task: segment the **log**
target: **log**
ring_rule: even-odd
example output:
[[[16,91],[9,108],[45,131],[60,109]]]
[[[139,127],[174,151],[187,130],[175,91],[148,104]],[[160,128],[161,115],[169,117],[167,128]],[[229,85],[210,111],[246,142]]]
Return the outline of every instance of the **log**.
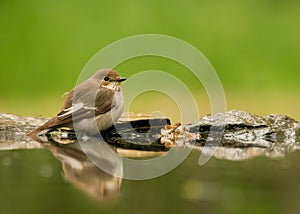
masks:
[[[101,132],[101,139],[111,146],[120,156],[141,157],[159,155],[163,155],[172,147],[188,147],[200,151],[205,154],[212,155],[217,158],[231,160],[244,160],[259,156],[275,158],[282,157],[289,153],[300,149],[300,124],[295,120],[284,115],[268,115],[263,117],[240,111],[231,111],[210,115],[206,115],[195,122],[183,125],[179,124],[171,125],[168,118],[154,118],[150,116],[141,114],[125,114],[115,126]],[[47,130],[38,134],[34,140],[27,136],[29,132],[47,121],[47,118],[35,117],[27,117],[8,114],[0,114],[0,150],[33,149],[48,149],[62,164],[65,178],[92,197],[100,201],[114,202],[119,196],[123,170],[122,160],[111,156],[98,147],[99,139],[95,136],[85,136],[67,127]],[[113,174],[105,172],[91,161],[91,156],[99,165],[108,167]],[[87,144],[84,152],[78,142],[82,138]]]
[[[255,152],[254,156],[261,155],[272,157],[278,157],[283,156],[287,153],[299,149],[299,136],[300,124],[295,120],[287,116],[274,114],[265,116],[259,116],[245,112],[233,110],[233,111],[224,112],[211,115],[206,115],[195,122],[183,125],[179,124],[171,125],[169,118],[154,118],[148,115],[142,114],[124,114],[116,125],[100,133],[104,140],[109,144],[120,151],[127,150],[161,152],[166,152],[172,147],[179,147],[184,146],[206,152],[212,149],[216,151],[215,156],[219,158],[232,159],[248,159]],[[48,120],[46,118],[36,117],[25,117],[8,114],[0,114],[0,150],[20,149],[43,148],[47,143],[56,146],[61,146],[76,143],[78,138],[84,137],[71,129],[62,127],[58,129],[47,130],[39,135],[34,141],[25,135],[27,133]]]

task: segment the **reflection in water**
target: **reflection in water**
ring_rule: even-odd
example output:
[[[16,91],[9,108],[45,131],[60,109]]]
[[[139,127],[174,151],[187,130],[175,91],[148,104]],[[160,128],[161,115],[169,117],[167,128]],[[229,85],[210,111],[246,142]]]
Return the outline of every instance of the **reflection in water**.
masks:
[[[46,119],[42,119],[30,117],[23,117],[6,114],[0,114],[1,123],[0,124],[0,151],[5,150],[30,149],[41,149],[48,148],[56,158],[61,161],[65,178],[70,182],[97,200],[113,201],[118,198],[122,181],[120,177],[115,177],[103,171],[93,163],[90,160],[82,150],[78,143],[74,143],[66,145],[62,145],[50,143],[42,139],[36,138],[35,141],[25,135],[27,133],[39,124],[44,123]],[[96,152],[95,147],[96,143],[101,143],[98,138],[96,142],[91,138],[87,143],[86,151],[97,163],[108,167],[117,174],[121,175],[123,171],[123,166],[119,158],[116,163],[111,157],[107,157],[103,152]],[[43,168],[40,173],[45,177],[49,177],[49,173],[53,173],[48,168]],[[7,158],[3,160],[3,164],[7,165],[11,165],[11,160]]]
[[[122,180],[123,166],[122,159],[114,158],[110,155],[99,148],[99,144],[107,144],[99,139],[90,138],[85,142],[84,153],[77,142],[66,143],[66,141],[48,142],[48,139],[36,139],[34,141],[25,135],[38,124],[43,122],[43,119],[27,117],[22,117],[4,114],[0,114],[0,118],[4,121],[0,126],[0,150],[29,149],[49,149],[57,159],[61,161],[65,178],[70,182],[94,198],[100,201],[113,201],[119,197]],[[210,155],[211,150],[216,152],[212,155],[216,158],[231,160],[245,160],[260,156],[275,158],[283,157],[288,153],[300,149],[299,130],[300,125],[287,117],[269,117],[263,121],[260,119],[254,123],[260,126],[251,126],[240,123],[236,120],[229,127],[222,140],[221,144],[216,148],[205,144],[210,138],[205,139],[191,138],[190,141],[187,137],[191,136],[188,131],[193,131],[192,127],[196,127],[196,131],[201,131],[201,136],[205,137],[206,127],[209,131],[209,126],[198,123],[193,126],[185,126],[184,135],[178,135],[179,137],[184,136],[185,143],[181,144],[175,144],[172,146],[193,146],[193,149],[201,151],[204,154]],[[134,157],[141,157],[161,155],[168,151],[169,148],[164,145],[159,143],[156,139],[160,136],[155,133],[147,133],[142,136],[141,132],[137,132],[133,135],[131,129],[127,129],[123,124],[119,124],[119,129],[123,131],[121,137],[115,130],[111,130],[106,136],[105,140],[113,140],[119,143],[114,145],[118,154]],[[199,187],[198,183],[188,183],[183,189],[183,194],[188,192],[195,187]],[[195,192],[193,198],[204,198],[201,193]],[[106,173],[97,166],[103,166],[113,173]],[[154,131],[160,131],[163,124],[159,123]],[[10,165],[10,159],[4,159],[2,164]],[[46,177],[49,172],[46,168],[42,173]],[[153,138],[155,143],[150,145],[146,142],[152,142]],[[178,137],[177,141],[182,139]],[[267,147],[265,142],[268,142]],[[110,174],[119,175],[114,176]]]
[[[214,158],[222,159],[236,161],[240,161],[250,159],[256,157],[261,157],[263,156],[271,158],[279,158],[284,157],[287,153],[295,151],[300,149],[300,145],[296,145],[290,150],[286,149],[288,148],[279,147],[273,146],[275,147],[269,148],[250,147],[242,148],[218,147],[194,147],[194,149],[201,151],[203,155],[211,156],[211,153]]]
[[[71,146],[67,146],[61,147],[51,145],[47,147],[57,159],[61,161],[64,174],[65,178],[70,182],[84,191],[94,198],[98,200],[111,200],[115,199],[119,196],[122,179],[111,175],[103,171],[90,161],[90,159],[84,154],[79,145],[76,143]],[[98,161],[106,162],[104,164],[108,164],[116,170],[118,171],[122,171],[121,164],[116,164],[106,161],[109,161],[102,155],[98,157]]]

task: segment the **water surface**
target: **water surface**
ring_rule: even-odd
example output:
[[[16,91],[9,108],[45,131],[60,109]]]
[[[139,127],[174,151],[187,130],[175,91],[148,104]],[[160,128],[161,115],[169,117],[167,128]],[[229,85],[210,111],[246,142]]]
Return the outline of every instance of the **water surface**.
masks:
[[[300,206],[298,202],[300,195],[300,186],[298,182],[300,174],[299,168],[300,152],[291,153],[282,158],[274,159],[259,157],[243,161],[231,161],[212,158],[203,166],[198,165],[200,151],[192,151],[186,160],[179,166],[168,174],[151,180],[137,181],[123,180],[120,189],[107,199],[103,198],[96,199],[66,179],[61,162],[47,149],[0,151],[0,185],[1,191],[0,198],[1,204],[0,213],[54,213],[102,213],[213,213],[298,213]]]

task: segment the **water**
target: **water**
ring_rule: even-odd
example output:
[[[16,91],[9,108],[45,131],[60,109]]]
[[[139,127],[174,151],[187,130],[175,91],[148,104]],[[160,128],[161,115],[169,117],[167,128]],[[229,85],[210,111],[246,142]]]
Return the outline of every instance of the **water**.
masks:
[[[160,177],[148,180],[136,181],[117,178],[102,171],[90,161],[91,157],[99,164],[103,164],[116,172],[126,172],[126,165],[123,166],[122,162],[116,162],[103,149],[97,150],[93,140],[89,139],[86,143],[86,151],[93,155],[88,157],[80,151],[76,143],[58,146],[53,144],[36,142],[25,136],[31,130],[38,124],[42,123],[41,119],[21,117],[10,115],[2,115],[2,122],[0,129],[0,213],[273,213],[298,213],[300,206],[298,201],[300,194],[300,186],[297,181],[300,176],[298,163],[300,159],[299,146],[299,140],[287,128],[282,142],[274,142],[270,148],[256,147],[231,147],[221,146],[215,155],[203,167],[198,164],[201,152],[197,146],[180,165],[170,172]],[[141,155],[143,159],[148,158],[143,153],[132,151],[133,156]],[[183,147],[175,147],[175,152],[184,149]],[[124,150],[122,154],[130,154]],[[150,151],[150,155],[156,154]],[[165,151],[160,151],[160,155]]]
[[[76,168],[69,167],[65,160],[61,158],[61,152],[45,149],[33,149],[29,150],[0,151],[0,185],[1,191],[0,198],[1,204],[0,213],[124,213],[261,213],[298,213],[300,206],[298,202],[300,195],[300,187],[298,180],[300,173],[298,164],[300,160],[300,152],[289,153],[285,157],[274,159],[259,157],[242,161],[232,161],[212,158],[203,166],[198,165],[200,151],[192,151],[186,160],[170,173],[155,179],[140,181],[123,180],[121,184],[115,181],[115,187],[121,187],[112,193],[105,194],[109,197],[93,197],[83,188],[85,182],[89,188],[101,189],[102,181],[111,179],[100,174],[97,180],[97,172],[93,171],[95,179],[90,178],[92,174],[91,169],[84,172],[89,174],[89,180],[80,183],[76,178],[83,177]],[[64,170],[61,162],[54,155],[62,159],[64,163]]]

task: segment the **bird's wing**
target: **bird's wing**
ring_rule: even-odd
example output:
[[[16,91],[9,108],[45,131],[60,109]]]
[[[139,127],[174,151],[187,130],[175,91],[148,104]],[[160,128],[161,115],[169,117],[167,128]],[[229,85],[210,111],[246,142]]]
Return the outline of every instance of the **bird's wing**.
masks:
[[[103,114],[111,110],[116,104],[114,97],[115,91],[105,88],[100,88],[101,92],[97,93],[95,103],[98,105],[95,105],[95,115]]]
[[[64,120],[70,117],[77,112],[78,112],[83,109],[86,108],[83,103],[77,103],[68,108],[64,109],[60,112],[57,115],[57,119],[62,120]]]
[[[57,114],[57,119],[63,121],[63,120],[67,120],[72,117],[72,118],[77,120],[78,119],[86,118],[99,115],[99,114],[103,114],[111,110],[111,109],[115,104],[113,100],[114,91],[108,89],[102,88],[97,90],[96,94],[95,103],[94,102],[90,103],[92,101],[87,99],[89,99],[89,94],[79,94],[79,96],[76,100],[76,102],[72,103],[74,92],[73,90],[69,92],[65,102],[64,109],[63,107],[62,111]]]
[[[105,113],[109,111],[114,107],[116,103],[114,101],[113,97],[115,92],[111,90],[104,88],[97,88],[95,87],[99,85],[93,85],[97,83],[95,83],[87,80],[81,84],[76,88],[76,102],[73,103],[74,89],[67,93],[67,96],[64,103],[64,106],[60,112],[55,117],[51,119],[47,122],[30,133],[32,135],[36,134],[42,130],[46,129],[60,126],[71,123],[72,121],[95,116]],[[96,95],[95,102],[90,103],[91,97],[93,97],[95,92],[90,88],[94,89],[96,88]]]

